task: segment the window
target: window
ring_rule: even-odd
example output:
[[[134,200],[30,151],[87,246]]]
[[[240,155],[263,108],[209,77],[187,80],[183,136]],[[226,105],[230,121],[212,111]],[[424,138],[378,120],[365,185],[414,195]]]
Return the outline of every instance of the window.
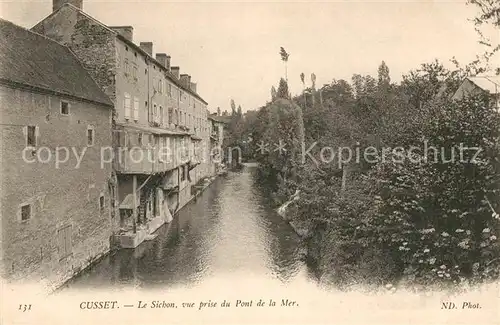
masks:
[[[174,108],[170,107],[168,109],[168,123],[173,123],[173,109]]]
[[[37,146],[38,128],[37,126],[26,126],[23,131],[25,132],[26,140],[26,146],[31,147],[35,147]]]
[[[125,59],[124,62],[124,73],[127,77],[129,74],[129,64],[128,59]]]
[[[186,176],[184,166],[181,166],[179,170],[181,178],[181,180],[180,178],[181,182],[186,180]]]
[[[172,85],[170,84],[168,84],[168,96],[171,97],[172,97]]]
[[[138,144],[139,146],[143,146],[143,133],[138,133]]]
[[[137,81],[137,73],[138,69],[137,65],[134,64],[132,72],[132,77],[135,78],[133,79]]]
[[[159,119],[159,123],[163,125],[164,119],[163,115],[164,111],[163,113],[163,108],[161,105],[159,108],[159,115],[160,113]]]
[[[153,105],[153,120],[154,122],[158,122],[157,110],[157,106],[155,102]]]
[[[125,119],[129,119],[131,115],[131,98],[129,94],[127,93],[125,93],[124,96],[124,103]]]
[[[58,229],[57,234],[58,245],[59,253],[60,260],[64,259],[72,254],[71,230],[71,225],[69,225]]]
[[[65,101],[61,101],[60,106],[60,113],[63,115],[69,115],[69,103]]]
[[[110,199],[111,207],[115,208],[115,186],[111,184],[110,183],[109,189],[110,187]],[[114,217],[114,213],[112,212],[111,216]]]
[[[26,221],[30,219],[31,219],[31,206],[30,204],[26,204],[21,206],[21,221]]]
[[[190,174],[189,173],[189,169],[187,165],[184,166],[185,170],[185,179],[187,176],[188,181],[191,182]]]
[[[87,145],[89,146],[93,146],[94,144],[95,132],[93,127],[92,126],[88,126],[87,131]]]
[[[158,91],[159,93],[163,93],[163,82],[161,78],[158,80]]]
[[[134,96],[134,101],[133,112],[134,120],[137,121],[139,120],[139,98],[135,97]]]
[[[104,195],[101,194],[99,198],[99,204],[100,212],[103,212],[105,207],[105,199]]]

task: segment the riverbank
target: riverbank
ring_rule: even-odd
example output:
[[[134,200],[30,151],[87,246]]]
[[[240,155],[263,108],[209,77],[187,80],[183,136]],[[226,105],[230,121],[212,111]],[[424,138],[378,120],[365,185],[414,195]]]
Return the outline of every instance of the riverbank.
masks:
[[[282,217],[291,227],[299,237],[303,243],[300,248],[301,250],[302,258],[305,260],[317,271],[318,262],[320,258],[319,253],[319,246],[321,241],[318,237],[318,233],[313,232],[313,223],[309,220],[298,219],[298,204],[300,197],[300,191],[296,191],[296,193],[286,202],[281,205],[277,210],[278,215]]]

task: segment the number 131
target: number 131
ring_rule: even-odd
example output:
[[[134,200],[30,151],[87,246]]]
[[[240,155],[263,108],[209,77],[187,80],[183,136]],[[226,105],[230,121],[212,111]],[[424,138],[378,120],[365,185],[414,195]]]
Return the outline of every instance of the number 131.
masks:
[[[31,304],[27,305],[25,305],[21,304],[20,306],[19,304],[19,310],[23,312],[30,311],[31,309]]]

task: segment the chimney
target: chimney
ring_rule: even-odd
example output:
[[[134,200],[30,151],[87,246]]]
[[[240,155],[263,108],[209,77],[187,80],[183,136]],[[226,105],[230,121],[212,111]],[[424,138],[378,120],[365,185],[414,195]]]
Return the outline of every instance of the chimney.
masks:
[[[53,12],[57,11],[58,10],[64,5],[67,3],[68,3],[76,7],[80,10],[83,10],[83,0],[53,0]]]
[[[171,61],[171,57],[168,55],[167,54],[166,60],[166,64],[165,66],[169,72],[171,69],[171,64],[170,66]]]
[[[133,27],[131,26],[110,26],[110,30],[111,29],[124,37],[128,40],[131,41],[133,41]]]
[[[167,54],[163,53],[157,53],[156,55],[156,59],[163,67],[167,68]]]
[[[190,88],[190,76],[186,74],[181,74],[180,77],[180,79],[182,86],[188,89]]]
[[[192,92],[196,93],[197,85],[196,83],[191,82],[190,84],[190,88]]]
[[[153,56],[153,43],[151,42],[140,42],[140,48],[146,52],[151,56]]]
[[[172,66],[171,69],[172,74],[174,75],[176,79],[179,79],[180,67],[176,66]]]

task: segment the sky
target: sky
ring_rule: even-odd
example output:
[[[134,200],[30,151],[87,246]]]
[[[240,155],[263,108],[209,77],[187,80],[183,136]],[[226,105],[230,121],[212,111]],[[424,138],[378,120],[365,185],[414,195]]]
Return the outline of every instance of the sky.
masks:
[[[198,93],[209,103],[209,109],[213,112],[218,108],[230,110],[231,98],[245,111],[263,106],[270,98],[270,90],[285,74],[285,68],[278,52],[282,45],[290,55],[287,68],[290,89],[294,95],[301,91],[300,72],[306,74],[306,84],[310,84],[310,73],[316,73],[318,87],[335,79],[345,79],[349,81],[354,73],[376,76],[379,65],[383,59],[389,67],[392,81],[400,81],[402,75],[424,63],[438,59],[447,64],[454,55],[460,62],[467,63],[483,50],[470,19],[476,14],[475,7],[465,4],[466,0],[440,1],[342,1],[320,2],[278,1],[269,2],[259,1],[157,1],[85,0],[83,10],[106,25],[132,25],[134,29],[134,42],[150,41],[154,43],[153,51],[171,54],[172,65],[180,65],[180,73],[191,74],[193,82],[197,82]],[[27,28],[31,27],[51,13],[52,0],[0,0],[0,17]]]

